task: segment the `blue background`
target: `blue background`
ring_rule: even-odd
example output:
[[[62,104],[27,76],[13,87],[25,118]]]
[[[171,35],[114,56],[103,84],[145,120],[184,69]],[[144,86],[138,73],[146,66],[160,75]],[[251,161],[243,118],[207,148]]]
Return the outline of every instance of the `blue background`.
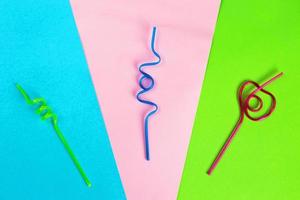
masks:
[[[88,69],[70,6],[68,0],[50,0],[46,1],[28,0],[0,0],[0,7],[0,200],[50,200],[69,199],[76,200],[111,199],[116,200],[125,199],[125,197],[106,131]],[[57,115],[60,128],[92,183],[92,188],[87,187],[78,172],[53,129],[50,121],[42,121],[34,111],[33,107],[26,104],[24,99],[14,86],[18,81],[31,97],[44,97]]]

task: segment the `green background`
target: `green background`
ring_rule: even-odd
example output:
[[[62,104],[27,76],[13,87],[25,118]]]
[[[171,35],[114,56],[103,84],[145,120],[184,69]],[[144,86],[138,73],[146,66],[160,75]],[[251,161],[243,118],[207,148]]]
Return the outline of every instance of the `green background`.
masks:
[[[266,200],[270,199],[291,200],[300,199],[300,105],[300,80],[300,0],[254,0],[250,1],[234,0],[223,0],[221,6],[208,65],[197,113],[184,171],[178,197],[179,199],[190,200],[196,199],[203,200],[217,200],[221,199],[228,200]],[[208,177],[206,173],[218,152],[231,132],[239,117],[239,110],[237,98],[237,90],[241,83],[247,80],[251,80],[262,83],[281,71],[285,72],[283,76],[265,88],[276,96],[277,106],[273,114],[264,121],[254,122],[246,118],[240,130],[212,175]]]

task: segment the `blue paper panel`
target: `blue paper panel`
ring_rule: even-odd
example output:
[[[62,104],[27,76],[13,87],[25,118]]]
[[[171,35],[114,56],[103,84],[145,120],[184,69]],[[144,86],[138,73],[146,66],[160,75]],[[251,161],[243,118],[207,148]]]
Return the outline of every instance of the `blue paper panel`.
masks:
[[[79,200],[110,199],[114,200],[125,199],[124,193],[102,117],[75,24],[68,0],[48,0],[44,1],[32,0],[0,0],[0,7],[0,200]],[[59,125],[78,159],[92,183],[92,187],[88,188],[85,184],[59,139],[54,131],[50,121],[42,121],[34,111],[34,107],[26,104],[24,99],[15,87],[15,83],[21,84],[31,97],[44,97],[58,116]]]

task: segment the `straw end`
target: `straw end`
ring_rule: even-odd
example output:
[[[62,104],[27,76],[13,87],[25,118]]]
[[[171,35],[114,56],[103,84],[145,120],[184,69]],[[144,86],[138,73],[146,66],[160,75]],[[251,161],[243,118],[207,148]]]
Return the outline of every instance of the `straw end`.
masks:
[[[92,186],[92,185],[89,181],[89,183],[87,183],[87,185],[90,189]]]
[[[21,89],[22,89],[21,85],[19,83],[15,83],[15,87],[20,90]]]

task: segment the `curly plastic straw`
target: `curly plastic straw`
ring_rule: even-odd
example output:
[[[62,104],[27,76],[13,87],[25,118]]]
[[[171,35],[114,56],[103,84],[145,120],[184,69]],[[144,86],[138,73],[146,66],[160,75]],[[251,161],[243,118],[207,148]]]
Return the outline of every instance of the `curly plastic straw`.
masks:
[[[89,180],[80,164],[75,155],[71,149],[65,138],[60,130],[58,126],[58,120],[57,115],[53,113],[51,108],[46,103],[45,99],[41,98],[37,98],[32,100],[22,87],[18,84],[16,84],[17,89],[18,89],[25,99],[26,103],[30,105],[37,105],[39,106],[36,111],[37,114],[40,115],[41,119],[44,120],[51,119],[54,129],[57,135],[63,144],[65,148],[69,154],[72,160],[79,172],[88,187],[91,187],[91,183]]]
[[[150,160],[149,139],[148,123],[149,121],[150,116],[151,116],[157,112],[158,108],[157,104],[154,103],[148,100],[141,99],[141,95],[151,90],[154,86],[154,79],[148,74],[144,71],[143,70],[144,67],[150,66],[154,66],[160,63],[161,59],[160,55],[156,52],[154,45],[155,43],[156,27],[153,27],[151,43],[151,49],[152,53],[159,59],[157,61],[145,63],[139,66],[139,71],[141,72],[142,76],[139,80],[139,85],[142,89],[142,90],[138,92],[136,97],[140,102],[154,107],[154,110],[150,111],[146,116],[144,120],[144,130],[145,148],[146,160]],[[144,82],[146,79],[148,83]]]
[[[240,128],[245,116],[246,115],[250,120],[255,121],[260,121],[270,116],[271,114],[274,110],[276,106],[276,100],[273,94],[272,94],[264,89],[262,89],[283,75],[283,73],[282,72],[277,75],[264,83],[261,85],[253,81],[247,81],[243,83],[239,90],[238,96],[239,100],[240,112],[240,117],[234,129],[229,137],[223,146],[207,173],[210,175],[216,167],[225,152],[233,139],[237,132]],[[255,94],[260,91],[266,94],[271,97],[271,101],[272,100],[270,109],[264,115],[257,117],[252,117],[249,113],[249,111],[253,112],[257,112],[261,110],[263,106],[263,102],[261,98]],[[248,84],[252,84],[257,88],[252,92],[244,99],[243,96],[243,92],[245,88]],[[255,107],[251,107],[249,102],[252,98],[256,99],[258,103],[259,104]]]

